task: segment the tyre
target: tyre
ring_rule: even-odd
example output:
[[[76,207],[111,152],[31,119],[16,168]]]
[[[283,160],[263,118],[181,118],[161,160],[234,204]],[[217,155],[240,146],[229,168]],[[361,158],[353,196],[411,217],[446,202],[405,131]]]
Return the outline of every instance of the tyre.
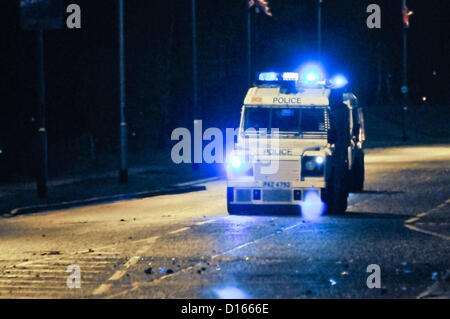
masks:
[[[353,192],[359,192],[363,191],[364,185],[365,172],[364,163],[364,154],[363,150],[360,150],[357,154],[355,158],[355,162],[352,168],[351,173],[351,187],[350,191]]]
[[[344,168],[339,171],[337,168],[332,168],[330,176],[327,183],[327,187],[323,190],[322,195],[322,200],[326,206],[325,214],[344,214],[347,208],[348,186],[346,180],[346,169]]]

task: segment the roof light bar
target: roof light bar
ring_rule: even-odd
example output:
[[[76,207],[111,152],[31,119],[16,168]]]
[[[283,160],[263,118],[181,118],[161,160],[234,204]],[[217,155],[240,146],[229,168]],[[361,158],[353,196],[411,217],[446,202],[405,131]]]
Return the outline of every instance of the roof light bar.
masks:
[[[342,75],[338,74],[338,75],[333,76],[330,80],[331,85],[336,88],[341,88],[347,85],[348,83],[348,81],[346,77]]]
[[[321,84],[321,81],[324,80],[324,73],[322,69],[319,64],[313,63],[308,63],[301,67],[300,72],[300,80],[303,85],[310,86],[315,86]]]
[[[298,81],[299,77],[299,74],[295,72],[284,72],[282,76],[284,81]]]
[[[259,74],[259,81],[279,81],[279,74],[275,72],[263,72]]]

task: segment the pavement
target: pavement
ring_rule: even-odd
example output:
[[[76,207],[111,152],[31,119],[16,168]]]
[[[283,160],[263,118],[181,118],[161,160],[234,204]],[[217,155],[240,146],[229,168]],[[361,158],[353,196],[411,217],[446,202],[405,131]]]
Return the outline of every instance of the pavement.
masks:
[[[226,182],[222,180],[203,183],[207,190],[191,193],[157,196],[32,214],[0,219],[0,298],[448,298],[450,294],[450,225],[450,145],[381,148],[366,150],[366,183],[364,192],[350,195],[348,214],[322,216],[312,221],[295,215],[262,215],[229,216],[226,211]],[[380,288],[367,288],[370,265],[379,265]],[[76,288],[76,272],[80,274],[80,288]]]
[[[118,201],[128,199],[149,197],[158,195],[179,193],[203,190],[204,187],[196,185],[199,181],[220,175],[216,168],[210,168],[204,167],[194,171],[190,164],[178,165],[155,165],[135,167],[130,168],[128,172],[129,180],[127,184],[118,184],[118,171],[105,171],[101,173],[81,174],[66,178],[53,178],[47,182],[48,192],[46,198],[38,198],[36,194],[36,184],[32,182],[26,182],[0,185],[0,214],[7,217],[22,214],[34,213],[51,210],[82,206],[92,204]]]

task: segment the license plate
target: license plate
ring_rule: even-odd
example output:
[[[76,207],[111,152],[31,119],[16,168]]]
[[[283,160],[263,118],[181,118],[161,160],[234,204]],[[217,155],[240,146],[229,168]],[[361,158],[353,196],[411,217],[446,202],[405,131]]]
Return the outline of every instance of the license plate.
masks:
[[[263,183],[263,187],[268,188],[289,188],[291,187],[291,183],[289,182],[280,182],[266,181],[264,182]]]

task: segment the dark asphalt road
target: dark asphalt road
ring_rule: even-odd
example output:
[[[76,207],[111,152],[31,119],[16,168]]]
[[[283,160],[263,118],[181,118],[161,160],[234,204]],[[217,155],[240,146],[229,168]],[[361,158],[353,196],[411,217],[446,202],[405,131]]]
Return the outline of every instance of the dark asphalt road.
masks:
[[[30,297],[149,298],[388,298],[450,297],[449,280],[441,280],[450,269],[450,160],[450,146],[414,147],[376,149],[366,152],[366,192],[350,195],[348,214],[341,216],[324,216],[314,221],[304,220],[299,216],[228,216],[226,212],[225,191],[226,183],[222,181],[207,183],[207,191],[134,200],[10,218],[0,219],[0,298]],[[369,264],[378,264],[381,270],[381,289],[369,289],[365,283],[369,274],[366,270]],[[81,288],[68,289],[66,267],[71,264],[79,265],[81,272]]]

